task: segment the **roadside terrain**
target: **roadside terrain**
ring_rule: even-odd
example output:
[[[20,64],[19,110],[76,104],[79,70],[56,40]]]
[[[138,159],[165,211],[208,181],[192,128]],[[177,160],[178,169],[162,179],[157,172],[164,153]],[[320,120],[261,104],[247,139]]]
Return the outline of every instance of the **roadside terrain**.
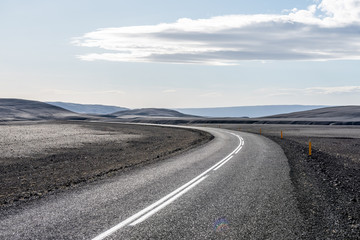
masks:
[[[360,127],[354,126],[315,126],[293,125],[265,124],[229,124],[213,125],[211,124],[206,126],[218,127],[252,133],[259,134],[261,128],[261,135],[268,137],[280,145],[284,151],[289,161],[291,179],[295,188],[299,208],[307,223],[309,238],[314,236],[318,239],[358,239],[360,232]],[[312,145],[312,155],[308,156],[308,144],[311,139]],[[283,131],[283,139],[281,139],[281,131]]]
[[[206,142],[212,139],[212,135],[201,131],[185,129],[151,126],[145,126],[114,123],[57,121],[55,122],[9,122],[0,124],[0,185],[0,206],[3,207],[16,204],[54,192],[72,187],[117,173],[133,167],[160,160],[183,152]]]

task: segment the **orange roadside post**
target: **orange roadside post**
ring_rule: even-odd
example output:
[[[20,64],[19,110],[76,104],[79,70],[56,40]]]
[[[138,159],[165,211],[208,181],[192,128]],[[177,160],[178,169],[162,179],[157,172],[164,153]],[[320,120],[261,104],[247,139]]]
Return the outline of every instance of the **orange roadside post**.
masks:
[[[281,130],[281,139],[283,139],[283,132]]]
[[[313,155],[312,154],[312,148],[311,139],[309,142],[309,156]]]

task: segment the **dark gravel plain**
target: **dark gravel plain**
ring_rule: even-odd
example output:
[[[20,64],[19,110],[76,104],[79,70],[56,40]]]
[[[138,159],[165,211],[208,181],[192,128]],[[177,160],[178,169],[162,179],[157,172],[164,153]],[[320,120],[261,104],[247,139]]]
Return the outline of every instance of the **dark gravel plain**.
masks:
[[[0,208],[5,208],[19,204],[23,202],[70,188],[105,177],[120,173],[129,169],[176,155],[211,140],[213,136],[207,133],[195,130],[163,127],[157,126],[146,126],[112,123],[78,122],[60,121],[56,122],[32,122],[4,123],[0,125],[1,132],[0,141]]]
[[[356,126],[319,126],[246,124],[237,125],[233,124],[223,124],[219,125],[206,125],[209,126],[232,129],[259,134],[261,128],[261,134],[271,139],[280,145],[283,149],[289,161],[290,169],[290,176],[295,189],[299,209],[303,216],[306,222],[306,234],[303,239],[359,239],[360,231],[360,127]],[[312,145],[312,154],[310,157],[308,144],[311,139]],[[283,131],[283,139],[281,139],[281,131]]]

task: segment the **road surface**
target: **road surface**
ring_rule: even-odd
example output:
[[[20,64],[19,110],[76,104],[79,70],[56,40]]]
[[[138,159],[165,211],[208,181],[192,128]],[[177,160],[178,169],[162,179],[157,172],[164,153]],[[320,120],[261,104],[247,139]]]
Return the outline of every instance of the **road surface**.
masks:
[[[289,175],[290,170],[285,155],[278,145],[262,136],[222,129],[198,128],[208,131],[215,136],[214,140],[182,155],[122,173],[117,176],[61,193],[56,194],[1,212],[0,221],[0,239],[115,239],[300,239],[303,229],[303,220],[298,210],[293,188]]]

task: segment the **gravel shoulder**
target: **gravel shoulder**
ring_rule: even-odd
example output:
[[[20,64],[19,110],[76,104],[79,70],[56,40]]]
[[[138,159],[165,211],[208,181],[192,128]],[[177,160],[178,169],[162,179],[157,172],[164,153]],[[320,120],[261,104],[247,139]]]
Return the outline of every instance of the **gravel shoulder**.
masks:
[[[360,198],[360,127],[352,126],[304,126],[294,125],[230,124],[212,125],[212,126],[237,130],[259,134],[261,128],[261,134],[271,139],[280,145],[288,159],[290,170],[290,176],[294,187],[299,209],[306,223],[306,234],[303,239],[357,239],[360,235],[360,206],[359,202]],[[308,143],[311,139],[312,145],[312,156],[308,155]],[[280,137],[283,130],[283,139]]]
[[[6,208],[12,206],[56,192],[79,186],[79,185],[116,174],[126,170],[173,156],[210,141],[214,137],[208,133],[196,130],[164,127],[158,126],[147,126],[112,123],[78,122],[59,121],[55,122],[36,122],[6,123],[0,124],[0,208]]]

